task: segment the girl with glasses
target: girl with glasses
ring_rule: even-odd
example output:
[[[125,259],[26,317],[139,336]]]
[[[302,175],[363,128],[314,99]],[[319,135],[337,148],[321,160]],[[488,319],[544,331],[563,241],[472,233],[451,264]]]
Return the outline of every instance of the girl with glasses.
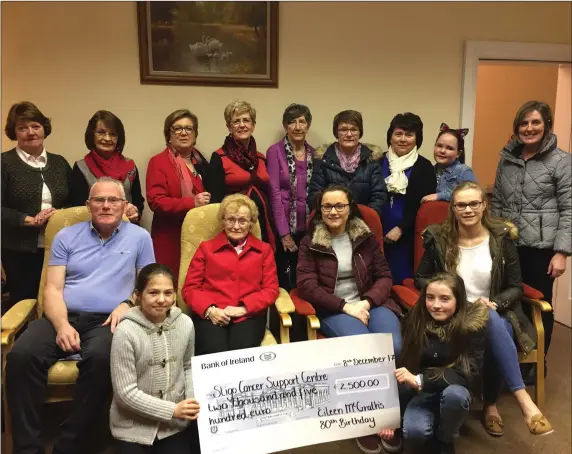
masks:
[[[519,404],[526,424],[533,435],[552,433],[551,425],[531,399],[525,388],[518,360],[517,346],[527,354],[535,347],[536,333],[522,309],[520,300],[523,294],[521,273],[515,242],[517,234],[513,225],[490,215],[485,191],[475,182],[466,182],[454,188],[447,221],[440,225],[430,225],[423,234],[425,251],[415,278],[415,286],[421,290],[429,278],[439,272],[457,273],[464,281],[469,303],[486,305],[489,311],[483,375],[483,394],[484,408],[483,423],[486,431],[493,436],[500,436],[504,434],[503,423],[496,406],[503,378]]]

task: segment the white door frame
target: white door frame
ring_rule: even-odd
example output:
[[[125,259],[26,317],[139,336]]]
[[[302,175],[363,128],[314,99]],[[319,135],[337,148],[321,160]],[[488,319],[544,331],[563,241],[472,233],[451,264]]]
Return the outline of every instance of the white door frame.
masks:
[[[564,44],[552,44],[485,41],[465,41],[464,63],[462,87],[460,127],[467,128],[474,132],[477,80],[479,60],[489,60],[534,61],[566,63],[572,62],[572,46]],[[468,165],[472,165],[473,139],[475,134],[469,134],[465,142],[465,158]]]

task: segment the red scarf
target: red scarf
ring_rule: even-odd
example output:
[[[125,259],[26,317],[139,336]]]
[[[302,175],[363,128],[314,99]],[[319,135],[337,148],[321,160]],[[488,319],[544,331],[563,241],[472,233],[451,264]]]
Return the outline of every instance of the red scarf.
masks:
[[[134,160],[128,160],[119,152],[115,151],[109,159],[102,158],[99,154],[92,150],[85,156],[84,160],[90,171],[97,179],[105,176],[110,177],[123,183],[128,177],[130,182],[132,182],[136,175]]]
[[[259,158],[257,152],[256,143],[254,137],[250,137],[248,149],[241,147],[231,135],[228,135],[222,147],[229,159],[248,172],[256,172],[258,165],[258,160]]]
[[[192,197],[200,192],[204,192],[204,188],[200,182],[198,171],[195,176],[188,167],[185,161],[178,152],[169,147],[168,157],[178,176],[180,181],[182,197]],[[193,148],[190,155],[192,164],[196,165],[195,152],[196,150]]]

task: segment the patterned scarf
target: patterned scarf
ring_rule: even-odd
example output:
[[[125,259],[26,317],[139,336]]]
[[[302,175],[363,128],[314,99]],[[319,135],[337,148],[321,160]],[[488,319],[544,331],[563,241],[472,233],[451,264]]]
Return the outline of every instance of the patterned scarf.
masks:
[[[185,161],[177,151],[170,147],[169,148],[169,155],[168,153],[169,160],[173,166],[179,178],[181,189],[182,197],[193,197],[194,194],[193,189],[193,179],[191,173],[191,171],[188,167]],[[189,156],[192,158],[195,149],[193,148]],[[196,170],[194,174],[195,177],[197,175]]]
[[[340,164],[343,170],[349,173],[353,173],[357,168],[359,164],[360,160],[361,152],[361,144],[358,144],[357,148],[351,155],[347,155],[341,151],[337,143],[336,142],[335,147],[336,154],[340,162]]]
[[[258,158],[256,143],[254,137],[250,137],[248,149],[243,148],[239,145],[231,134],[226,137],[222,147],[229,159],[242,168],[250,173],[257,170],[259,156]]]
[[[117,151],[115,151],[109,159],[105,159],[96,152],[92,150],[85,156],[84,161],[91,172],[97,179],[105,176],[110,177],[123,183],[128,177],[130,182],[132,182],[136,175],[135,165],[134,161],[126,159],[122,154]]]
[[[297,183],[296,160],[294,155],[293,148],[286,135],[284,138],[284,145],[290,179],[290,190],[291,194],[289,208],[289,218],[290,232],[294,235],[297,231]],[[312,174],[313,165],[312,154],[306,147],[306,198]],[[309,213],[309,207],[306,203],[306,219],[308,219]]]

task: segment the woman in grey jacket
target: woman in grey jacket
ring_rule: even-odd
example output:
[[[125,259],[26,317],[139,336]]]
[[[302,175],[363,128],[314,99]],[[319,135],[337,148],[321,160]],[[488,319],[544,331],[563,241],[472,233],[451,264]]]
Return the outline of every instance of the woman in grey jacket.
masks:
[[[517,113],[513,123],[513,136],[511,142],[502,150],[495,181],[492,200],[492,214],[511,220],[519,229],[518,250],[522,272],[523,282],[542,292],[546,301],[552,304],[552,291],[554,279],[562,275],[566,267],[566,259],[572,252],[571,224],[572,220],[572,156],[558,148],[556,136],[552,133],[553,125],[553,116],[550,108],[546,103],[531,101],[523,105]],[[554,312],[542,312],[545,334],[545,353],[549,349],[554,322]]]
[[[161,264],[150,264],[142,269],[138,277],[135,292],[137,306],[126,314],[117,327],[113,337],[111,352],[111,374],[114,394],[110,412],[110,426],[112,434],[117,441],[116,454],[145,454],[192,453],[192,444],[189,422],[197,420],[200,404],[194,399],[191,370],[191,359],[194,354],[194,329],[192,321],[175,304],[174,276],[170,269]]]

